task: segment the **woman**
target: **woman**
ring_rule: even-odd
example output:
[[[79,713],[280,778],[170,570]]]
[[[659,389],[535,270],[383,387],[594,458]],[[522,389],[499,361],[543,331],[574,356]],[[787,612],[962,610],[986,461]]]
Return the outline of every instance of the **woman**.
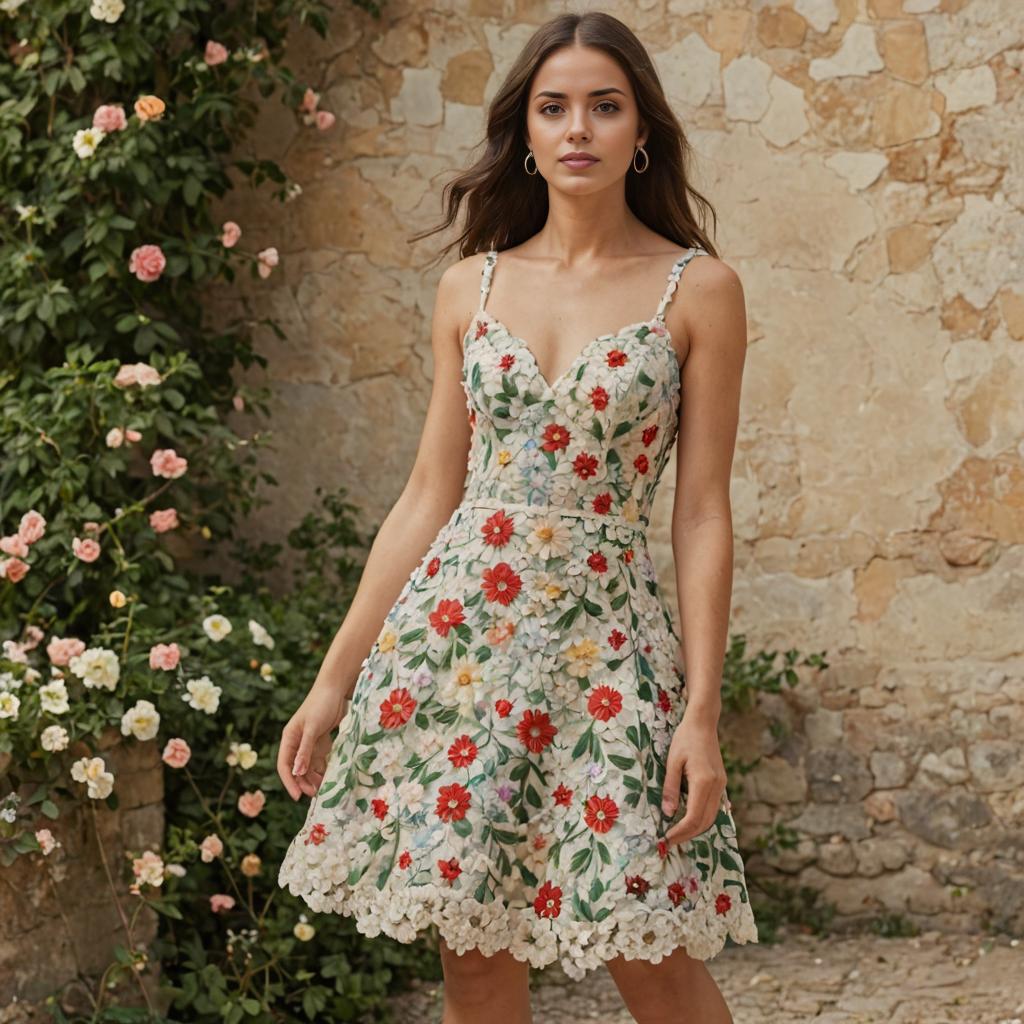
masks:
[[[278,880],[315,909],[354,915],[360,932],[410,941],[431,923],[440,931],[447,1024],[484,1020],[530,1021],[528,970],[557,960],[573,978],[606,963],[635,1020],[722,1024],[732,1018],[704,963],[727,941],[757,942],[716,734],[731,590],[732,541],[729,487],[746,342],[743,288],[693,218],[684,170],[688,147],[643,47],[625,25],[604,13],[558,16],[535,32],[491,105],[484,158],[450,187],[446,225],[468,199],[461,259],[440,280],[433,320],[434,388],[411,478],[375,539],[355,598],[306,700],[284,730],[277,769],[292,798],[313,797],[305,826],[288,848]],[[651,502],[674,443],[678,453],[672,529],[684,649],[658,587],[645,539]]]

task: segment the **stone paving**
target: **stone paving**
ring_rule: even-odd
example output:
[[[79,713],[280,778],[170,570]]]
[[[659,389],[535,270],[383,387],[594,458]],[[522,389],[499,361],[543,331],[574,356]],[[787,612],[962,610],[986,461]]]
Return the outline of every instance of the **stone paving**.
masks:
[[[1024,1024],[1024,943],[1002,936],[951,934],[932,931],[913,938],[883,938],[873,935],[815,937],[801,934],[786,935],[776,944],[761,943],[727,948],[707,964],[729,1003],[736,1024],[795,1024],[809,1020],[821,1024],[961,1024]],[[581,1024],[598,1020],[605,1024],[633,1024],[607,971],[598,970],[577,983],[553,967],[532,974],[533,1024]],[[395,1024],[441,1024],[442,985],[436,982],[419,984],[415,990],[392,999]],[[680,1018],[670,1024],[699,1024]]]

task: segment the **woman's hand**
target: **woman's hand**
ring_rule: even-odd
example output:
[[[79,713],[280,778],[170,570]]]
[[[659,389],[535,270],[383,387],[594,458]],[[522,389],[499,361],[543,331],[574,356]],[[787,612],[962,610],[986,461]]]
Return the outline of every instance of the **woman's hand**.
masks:
[[[697,720],[688,721],[685,715],[675,732],[668,753],[662,805],[664,813],[670,817],[676,812],[681,795],[681,787],[684,772],[687,780],[686,812],[684,817],[673,825],[664,835],[668,845],[685,842],[709,828],[717,816],[721,798],[726,786],[727,779],[717,734],[717,727]]]
[[[318,790],[323,779],[328,756],[332,745],[332,732],[339,724],[344,713],[341,706],[348,701],[339,690],[330,690],[314,686],[283,730],[277,761],[278,774],[292,799],[296,800],[303,794],[312,797]]]

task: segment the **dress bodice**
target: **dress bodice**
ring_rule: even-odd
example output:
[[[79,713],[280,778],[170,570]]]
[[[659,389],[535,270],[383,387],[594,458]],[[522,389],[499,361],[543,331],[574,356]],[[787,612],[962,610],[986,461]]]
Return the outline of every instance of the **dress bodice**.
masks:
[[[473,431],[467,469],[465,501],[476,499],[557,507],[647,523],[655,493],[677,433],[681,386],[679,362],[663,314],[690,259],[707,251],[694,245],[676,259],[654,317],[590,339],[562,374],[552,381],[545,379],[528,344],[484,309],[498,253],[493,249],[486,253],[481,282],[480,303],[463,340],[462,380]]]

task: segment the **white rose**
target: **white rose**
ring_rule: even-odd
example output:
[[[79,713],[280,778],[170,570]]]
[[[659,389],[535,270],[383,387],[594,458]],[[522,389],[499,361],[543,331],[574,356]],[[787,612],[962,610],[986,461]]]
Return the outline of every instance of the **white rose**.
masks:
[[[69,660],[69,667],[74,674],[83,680],[85,686],[91,688],[104,688],[114,690],[120,677],[120,667],[115,651],[103,648],[90,648]]]
[[[160,720],[160,715],[153,703],[145,699],[140,699],[134,706],[123,714],[121,721],[121,730],[124,735],[133,734],[138,740],[150,740],[157,734]]]
[[[202,626],[203,630],[211,640],[218,642],[226,637],[232,630],[232,624],[223,614],[212,614],[203,619]]]

